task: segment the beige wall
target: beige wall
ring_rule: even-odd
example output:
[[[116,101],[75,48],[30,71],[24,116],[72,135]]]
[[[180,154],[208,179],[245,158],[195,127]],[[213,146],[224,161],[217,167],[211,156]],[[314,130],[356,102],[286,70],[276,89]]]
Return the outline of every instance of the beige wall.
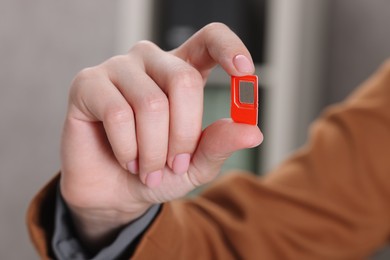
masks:
[[[374,72],[377,68],[386,58],[390,58],[390,32],[389,28],[390,22],[390,1],[386,0],[329,0],[330,6],[328,32],[328,56],[327,73],[325,79],[325,85],[328,87],[324,89],[324,103],[332,103],[340,101]],[[378,260],[390,259],[390,247],[388,246],[377,253],[373,259]]]
[[[96,64],[113,54],[114,46],[116,2],[99,0],[63,1],[38,0],[34,1],[16,0],[0,0],[0,197],[0,259],[32,259],[36,257],[28,240],[25,225],[25,211],[31,197],[59,168],[58,150],[61,126],[66,104],[67,90],[70,82],[77,71],[84,67]]]
[[[45,0],[28,1],[22,0],[0,0],[0,184],[0,259],[37,259],[28,240],[25,225],[25,212],[29,201],[33,195],[59,168],[58,150],[61,127],[66,105],[67,88],[75,73],[82,68],[95,64],[114,54],[116,34],[116,1],[94,0],[53,1]],[[327,77],[329,87],[325,90],[329,98],[323,102],[331,102],[339,100],[372,71],[386,56],[390,56],[390,37],[388,33],[390,2],[385,0],[333,0],[330,12],[331,17],[329,27],[329,71]]]
[[[328,98],[327,102],[331,103],[339,101],[364,80],[387,58],[390,58],[390,32],[389,28],[390,22],[390,1],[384,0],[329,0],[330,6],[328,31],[329,33],[328,51],[329,55],[328,72],[326,76],[327,84],[326,94]]]

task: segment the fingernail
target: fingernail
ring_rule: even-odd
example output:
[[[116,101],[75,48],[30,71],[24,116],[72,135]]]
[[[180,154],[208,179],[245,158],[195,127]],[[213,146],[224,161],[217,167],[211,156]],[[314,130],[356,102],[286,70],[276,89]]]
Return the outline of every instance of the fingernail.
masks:
[[[138,162],[135,160],[132,161],[127,164],[127,168],[129,172],[133,174],[137,174],[138,172]]]
[[[159,186],[161,182],[162,178],[162,172],[161,170],[157,170],[159,171],[152,172],[147,175],[146,180],[146,185],[150,188],[154,188]]]
[[[236,55],[233,59],[233,63],[237,70],[242,73],[251,73],[254,71],[254,67],[252,62],[245,56],[240,54],[241,55]]]
[[[173,172],[177,174],[183,174],[188,171],[189,166],[190,162],[190,154],[186,153],[182,153],[184,154],[180,154],[176,155],[173,161],[172,168]]]

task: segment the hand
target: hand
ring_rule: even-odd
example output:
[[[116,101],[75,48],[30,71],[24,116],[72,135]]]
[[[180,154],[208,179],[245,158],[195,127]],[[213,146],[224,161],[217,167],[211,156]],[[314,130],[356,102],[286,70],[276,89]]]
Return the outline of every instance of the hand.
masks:
[[[234,151],[259,145],[263,137],[257,126],[238,124],[228,119],[220,119],[201,132],[201,127],[203,108],[203,87],[212,68],[218,63],[229,75],[241,75],[253,73],[254,67],[249,53],[239,38],[224,25],[216,23],[204,27],[180,47],[170,52],[164,52],[152,43],[143,41],[137,44],[125,55],[114,57],[97,66],[83,70],[76,77],[71,86],[68,110],[64,126],[61,150],[62,171],[61,192],[73,215],[82,237],[91,245],[99,246],[117,229],[143,214],[152,204],[168,201],[184,195],[196,187],[212,180],[216,177],[223,163]]]

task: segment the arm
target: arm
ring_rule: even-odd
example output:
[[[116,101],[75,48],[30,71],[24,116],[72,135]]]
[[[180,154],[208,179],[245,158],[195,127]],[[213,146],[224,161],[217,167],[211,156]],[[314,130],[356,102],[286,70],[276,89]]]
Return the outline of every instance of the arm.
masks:
[[[143,238],[133,259],[152,259],[156,257],[169,259],[366,259],[390,239],[390,162],[389,158],[390,136],[390,63],[388,62],[343,103],[328,109],[312,126],[307,144],[262,180],[249,175],[230,175],[214,185],[201,196],[193,200],[179,201],[165,204],[160,214]]]
[[[180,47],[170,52],[165,52],[150,42],[141,42],[133,47],[128,54],[114,57],[97,66],[86,69],[78,74],[72,84],[70,91],[68,110],[64,126],[61,150],[61,174],[60,185],[61,193],[71,212],[73,220],[80,238],[90,251],[95,252],[110,243],[124,226],[141,216],[152,205],[181,197],[194,188],[210,181],[216,177],[223,162],[233,151],[259,145],[263,139],[258,127],[234,123],[228,119],[220,119],[201,132],[201,127],[203,104],[203,88],[210,70],[217,64],[221,65],[228,74],[240,76],[253,73],[254,67],[249,53],[239,38],[223,24],[211,24],[202,29]]]
[[[254,68],[249,53],[239,38],[223,24],[211,24],[202,29],[180,47],[170,52],[164,52],[151,42],[141,42],[133,47],[127,55],[116,56],[97,66],[84,70],[76,76],[71,87],[67,117],[65,123],[62,142],[61,193],[71,212],[81,239],[93,251],[107,244],[123,226],[142,215],[151,205],[175,199],[184,195],[196,187],[212,180],[216,177],[223,162],[233,152],[240,149],[256,146],[263,140],[258,127],[234,123],[227,119],[219,120],[201,132],[203,101],[203,88],[210,70],[218,63],[230,74],[239,75],[246,73],[253,73]]]
[[[248,175],[230,176],[219,182],[197,199],[188,201],[177,201],[164,204],[161,213],[142,239],[134,258],[144,259],[149,257],[180,258],[185,259],[197,256],[201,259],[259,258],[270,259],[352,259],[366,257],[389,236],[389,210],[387,199],[389,195],[389,182],[386,175],[389,170],[386,150],[389,145],[389,94],[390,70],[387,65],[346,102],[329,110],[313,125],[309,143],[262,181]],[[163,178],[154,189],[142,184],[148,185],[140,167],[139,175],[128,175],[133,193],[128,205],[142,206],[136,210],[141,215],[151,202],[171,200],[189,188],[183,179],[201,180],[195,184],[204,183],[214,178],[223,160],[234,150],[254,145],[262,139],[253,128],[221,120],[206,129],[200,137],[185,175],[173,173],[172,159],[167,155]],[[195,48],[194,45],[205,46],[199,34],[173,53],[198,70],[204,79],[216,59],[231,74],[239,73],[229,61],[233,60],[237,52],[234,47],[231,52],[228,46],[223,45],[223,37],[210,37],[206,48]],[[87,241],[99,240],[123,224],[118,222],[112,227],[111,223],[100,222],[104,232],[90,235],[88,231],[100,223],[88,220],[88,212],[90,216],[108,216],[87,208],[75,208],[81,213],[74,216],[81,223],[91,223],[89,227],[81,226],[81,232],[85,232]],[[47,234],[40,223],[32,222],[31,228],[36,244]],[[88,175],[89,171],[80,171],[81,176],[87,172],[86,181],[97,180]],[[215,54],[216,50],[224,49],[230,55]],[[135,217],[131,214],[125,214],[126,223]],[[29,213],[43,213],[33,206]],[[86,148],[80,158],[95,149]],[[89,194],[99,194],[107,185]],[[85,140],[82,135],[72,132],[73,136]],[[92,160],[84,166],[90,168],[96,160]],[[209,35],[219,36],[209,27]],[[90,185],[83,185],[75,192],[79,192]],[[41,194],[36,200],[50,198]],[[174,197],[165,197],[172,194],[171,189],[177,192]],[[43,255],[46,249],[38,245]],[[213,58],[207,58],[207,53],[211,53]],[[85,198],[84,192],[77,198]],[[125,163],[118,163],[123,168]],[[75,180],[69,183],[78,184]],[[116,178],[108,178],[109,182]],[[116,159],[116,164],[122,160]],[[67,203],[72,205],[72,199]]]

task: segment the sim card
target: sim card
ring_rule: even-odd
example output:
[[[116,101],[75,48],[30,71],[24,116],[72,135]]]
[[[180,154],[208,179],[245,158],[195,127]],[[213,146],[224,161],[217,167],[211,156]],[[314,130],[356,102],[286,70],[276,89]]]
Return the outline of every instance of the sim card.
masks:
[[[258,79],[256,75],[248,75],[246,76],[231,76],[231,117],[235,122],[240,123],[244,123],[248,124],[257,125],[258,117]]]

